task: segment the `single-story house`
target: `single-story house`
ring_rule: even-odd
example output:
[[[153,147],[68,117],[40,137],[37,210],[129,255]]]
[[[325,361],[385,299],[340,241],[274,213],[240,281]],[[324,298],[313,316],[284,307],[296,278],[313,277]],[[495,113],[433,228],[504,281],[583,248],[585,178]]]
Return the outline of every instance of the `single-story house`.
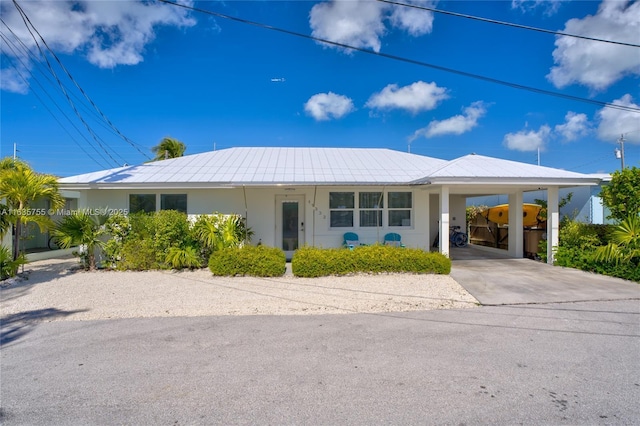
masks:
[[[440,252],[449,255],[449,226],[466,227],[466,197],[495,194],[507,194],[511,211],[522,211],[523,192],[545,190],[548,194],[548,259],[553,262],[552,247],[558,243],[558,192],[560,188],[597,185],[600,180],[593,176],[473,154],[450,161],[386,149],[269,147],[240,147],[208,152],[155,162],[100,171],[60,179],[60,188],[78,193],[78,209],[106,207],[130,212],[175,209],[191,214],[208,214],[214,212],[241,214],[254,232],[254,241],[284,249],[289,257],[301,245],[336,247],[342,245],[344,232],[356,232],[362,243],[381,242],[387,232],[399,233],[405,246],[429,249],[438,235]],[[509,232],[509,254],[514,257],[523,256],[523,228],[521,215],[514,215],[512,225],[516,232]]]

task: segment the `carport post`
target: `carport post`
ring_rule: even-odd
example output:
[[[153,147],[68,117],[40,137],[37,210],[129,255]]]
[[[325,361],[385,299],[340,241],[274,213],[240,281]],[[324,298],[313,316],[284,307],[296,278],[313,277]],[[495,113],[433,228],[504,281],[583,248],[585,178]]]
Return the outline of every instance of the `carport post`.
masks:
[[[549,187],[547,190],[547,263],[552,264],[554,263],[554,249],[558,246],[559,226],[559,194],[558,187]]]
[[[523,195],[522,191],[517,191],[517,192],[509,194],[509,212],[508,249],[510,257],[519,258],[523,258],[523,247],[524,243],[523,238]]]
[[[450,221],[449,216],[449,186],[441,186],[439,194],[440,215],[439,230],[439,242],[440,252],[449,258],[449,225]]]

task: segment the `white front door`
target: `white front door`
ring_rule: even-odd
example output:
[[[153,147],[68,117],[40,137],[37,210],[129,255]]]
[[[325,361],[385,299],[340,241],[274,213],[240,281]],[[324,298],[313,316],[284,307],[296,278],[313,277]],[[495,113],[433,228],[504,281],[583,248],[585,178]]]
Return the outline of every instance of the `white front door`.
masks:
[[[278,195],[276,198],[276,246],[285,251],[287,259],[291,259],[294,251],[304,244],[304,195]]]

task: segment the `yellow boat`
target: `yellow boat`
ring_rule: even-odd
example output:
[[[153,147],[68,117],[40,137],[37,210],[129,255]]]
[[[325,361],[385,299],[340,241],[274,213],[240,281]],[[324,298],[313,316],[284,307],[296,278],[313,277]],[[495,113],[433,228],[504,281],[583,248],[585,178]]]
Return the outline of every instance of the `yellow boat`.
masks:
[[[540,216],[542,206],[536,204],[524,203],[523,206],[523,226],[528,227],[535,227],[546,220]],[[482,215],[488,220],[501,225],[509,224],[509,204],[502,204],[487,209],[482,212]]]

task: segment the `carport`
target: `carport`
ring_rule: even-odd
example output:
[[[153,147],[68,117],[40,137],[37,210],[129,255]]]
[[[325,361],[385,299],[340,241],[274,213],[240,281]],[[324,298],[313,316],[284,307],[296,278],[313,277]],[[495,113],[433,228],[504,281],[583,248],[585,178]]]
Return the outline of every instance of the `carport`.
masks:
[[[439,251],[450,257],[449,230],[452,214],[465,215],[458,205],[453,200],[470,197],[503,194],[508,194],[509,212],[523,211],[523,192],[547,190],[547,261],[552,265],[554,261],[553,248],[558,245],[559,218],[559,189],[567,187],[592,186],[599,184],[600,178],[562,170],[472,154],[451,161],[414,184],[425,185],[425,189],[437,197],[437,227],[433,232],[439,234]],[[510,229],[515,230],[510,232],[508,238],[508,257],[521,259],[523,256],[524,231],[523,233],[523,215],[510,215]],[[452,203],[458,206],[452,209]]]

